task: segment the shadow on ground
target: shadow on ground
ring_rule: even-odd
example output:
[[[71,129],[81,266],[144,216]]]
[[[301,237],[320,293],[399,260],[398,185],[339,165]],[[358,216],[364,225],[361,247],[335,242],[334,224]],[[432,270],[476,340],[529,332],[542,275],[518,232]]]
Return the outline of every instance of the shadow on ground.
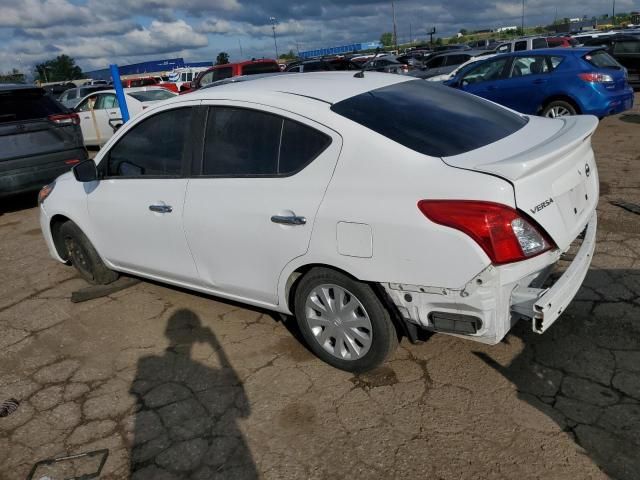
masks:
[[[207,327],[203,327],[198,316],[190,310],[182,309],[173,314],[168,321],[166,332],[170,344],[162,356],[147,356],[140,359],[130,392],[138,399],[130,464],[132,479],[170,479],[179,478],[226,479],[254,479],[258,476],[253,458],[238,425],[238,419],[249,417],[250,408],[244,389],[214,333]],[[200,342],[209,344],[216,353],[210,361],[215,367],[206,366],[192,358],[191,347]]]
[[[26,193],[18,194],[0,199],[0,215],[7,213],[28,209],[36,207],[37,203],[38,192],[28,192]]]
[[[567,431],[605,473],[617,479],[638,480],[640,474],[640,271],[628,270],[591,270],[573,306],[543,335],[533,334],[528,323],[521,322],[513,333],[523,339],[524,350],[509,366],[502,366],[485,354],[477,354],[514,384],[519,392],[519,397],[546,414]]]
[[[620,120],[624,122],[631,123],[640,123],[640,114],[636,114],[630,113],[632,114],[624,114],[620,116]]]

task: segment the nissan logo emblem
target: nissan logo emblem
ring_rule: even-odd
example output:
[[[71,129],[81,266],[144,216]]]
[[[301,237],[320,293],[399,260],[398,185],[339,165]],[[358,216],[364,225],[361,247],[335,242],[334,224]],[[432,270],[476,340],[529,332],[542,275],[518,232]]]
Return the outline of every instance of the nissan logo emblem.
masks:
[[[588,164],[585,164],[585,174],[588,178],[590,175],[590,168]]]

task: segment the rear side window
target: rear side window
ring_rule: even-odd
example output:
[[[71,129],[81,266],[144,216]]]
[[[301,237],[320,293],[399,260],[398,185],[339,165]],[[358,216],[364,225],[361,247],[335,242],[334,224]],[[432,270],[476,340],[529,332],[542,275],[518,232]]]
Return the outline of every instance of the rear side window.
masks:
[[[165,100],[171,98],[175,96],[167,90],[163,89],[156,90],[140,91],[128,93],[128,95],[142,102],[157,101]],[[117,102],[116,105],[117,108]]]
[[[205,86],[213,82],[213,71],[211,71],[206,73],[200,78],[199,82],[201,86]]]
[[[620,64],[610,55],[606,51],[602,50],[598,50],[589,53],[583,56],[583,59],[592,65],[598,68],[614,68],[618,69],[622,68]]]
[[[41,89],[27,89],[23,90],[0,91],[0,123],[41,119],[56,114],[63,113],[67,110],[54,99],[47,95],[45,95],[45,91]]]
[[[619,41],[615,43],[613,50],[614,54],[627,54],[631,53],[638,54],[640,53],[640,39],[634,41],[633,40],[627,41]]]
[[[452,66],[459,65],[469,60],[471,56],[467,55],[449,55],[451,56],[447,56],[446,63],[447,66]]]
[[[181,174],[182,159],[187,140],[191,115],[191,108],[185,107],[161,112],[145,120],[128,131],[109,152],[107,162],[107,176],[114,177],[175,177]]]
[[[534,38],[532,41],[532,48],[534,49],[547,48],[548,46],[547,40],[543,38]],[[562,45],[562,40],[561,43]]]
[[[267,73],[279,72],[280,70],[279,66],[275,63],[267,62],[261,62],[257,63],[243,65],[241,75],[249,75]]]
[[[204,175],[231,177],[238,176],[264,176],[287,175],[297,172],[318,156],[330,144],[330,137],[312,128],[270,113],[247,109],[228,107],[215,107],[210,109],[206,128],[204,157],[202,170]]]
[[[120,108],[115,94],[102,94],[104,95],[99,95],[98,99],[95,104],[94,109],[98,110],[103,109],[107,109]]]
[[[526,118],[473,95],[467,94],[446,86],[434,85],[422,80],[411,80],[364,93],[336,103],[331,107],[333,111],[362,125],[410,149],[429,156],[442,157],[457,155],[488,145],[510,135],[523,127],[527,122]]]
[[[432,59],[427,62],[427,67],[430,68],[436,68],[440,67],[445,64],[444,63],[445,59],[444,55],[439,57],[436,57]]]
[[[519,42],[515,42],[514,51],[520,51],[527,50],[527,41],[517,41]]]

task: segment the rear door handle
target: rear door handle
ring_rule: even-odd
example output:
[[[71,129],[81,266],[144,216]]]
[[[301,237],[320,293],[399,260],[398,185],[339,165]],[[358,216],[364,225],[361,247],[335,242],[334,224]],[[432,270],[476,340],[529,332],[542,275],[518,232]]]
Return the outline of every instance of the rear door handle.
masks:
[[[306,218],[302,216],[294,216],[296,215],[288,216],[275,215],[271,217],[271,221],[274,223],[288,225],[306,225]]]
[[[171,213],[172,211],[172,206],[166,205],[149,205],[149,210],[154,212],[161,213]]]

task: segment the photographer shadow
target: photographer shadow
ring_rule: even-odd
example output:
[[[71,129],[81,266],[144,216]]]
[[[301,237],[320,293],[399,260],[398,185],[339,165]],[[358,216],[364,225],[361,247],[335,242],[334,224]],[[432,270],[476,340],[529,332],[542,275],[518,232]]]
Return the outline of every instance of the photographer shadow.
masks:
[[[130,392],[138,400],[130,458],[131,479],[176,479],[180,478],[227,479],[253,479],[258,477],[254,461],[237,421],[250,415],[250,407],[243,386],[215,335],[208,327],[203,327],[198,316],[190,310],[182,309],[171,315],[166,329],[169,345],[163,355],[142,357],[138,362],[137,373]],[[215,352],[217,363],[213,368],[192,359],[192,347],[197,343],[208,343]]]
[[[640,289],[640,271],[622,269],[618,270],[591,270],[574,302],[549,330],[542,335],[533,334],[530,323],[522,322],[511,333],[523,340],[524,349],[509,365],[503,366],[484,353],[475,354],[515,385],[520,398],[547,415],[572,436],[574,440],[605,473],[620,480],[637,480],[640,476],[640,305],[637,300]]]

